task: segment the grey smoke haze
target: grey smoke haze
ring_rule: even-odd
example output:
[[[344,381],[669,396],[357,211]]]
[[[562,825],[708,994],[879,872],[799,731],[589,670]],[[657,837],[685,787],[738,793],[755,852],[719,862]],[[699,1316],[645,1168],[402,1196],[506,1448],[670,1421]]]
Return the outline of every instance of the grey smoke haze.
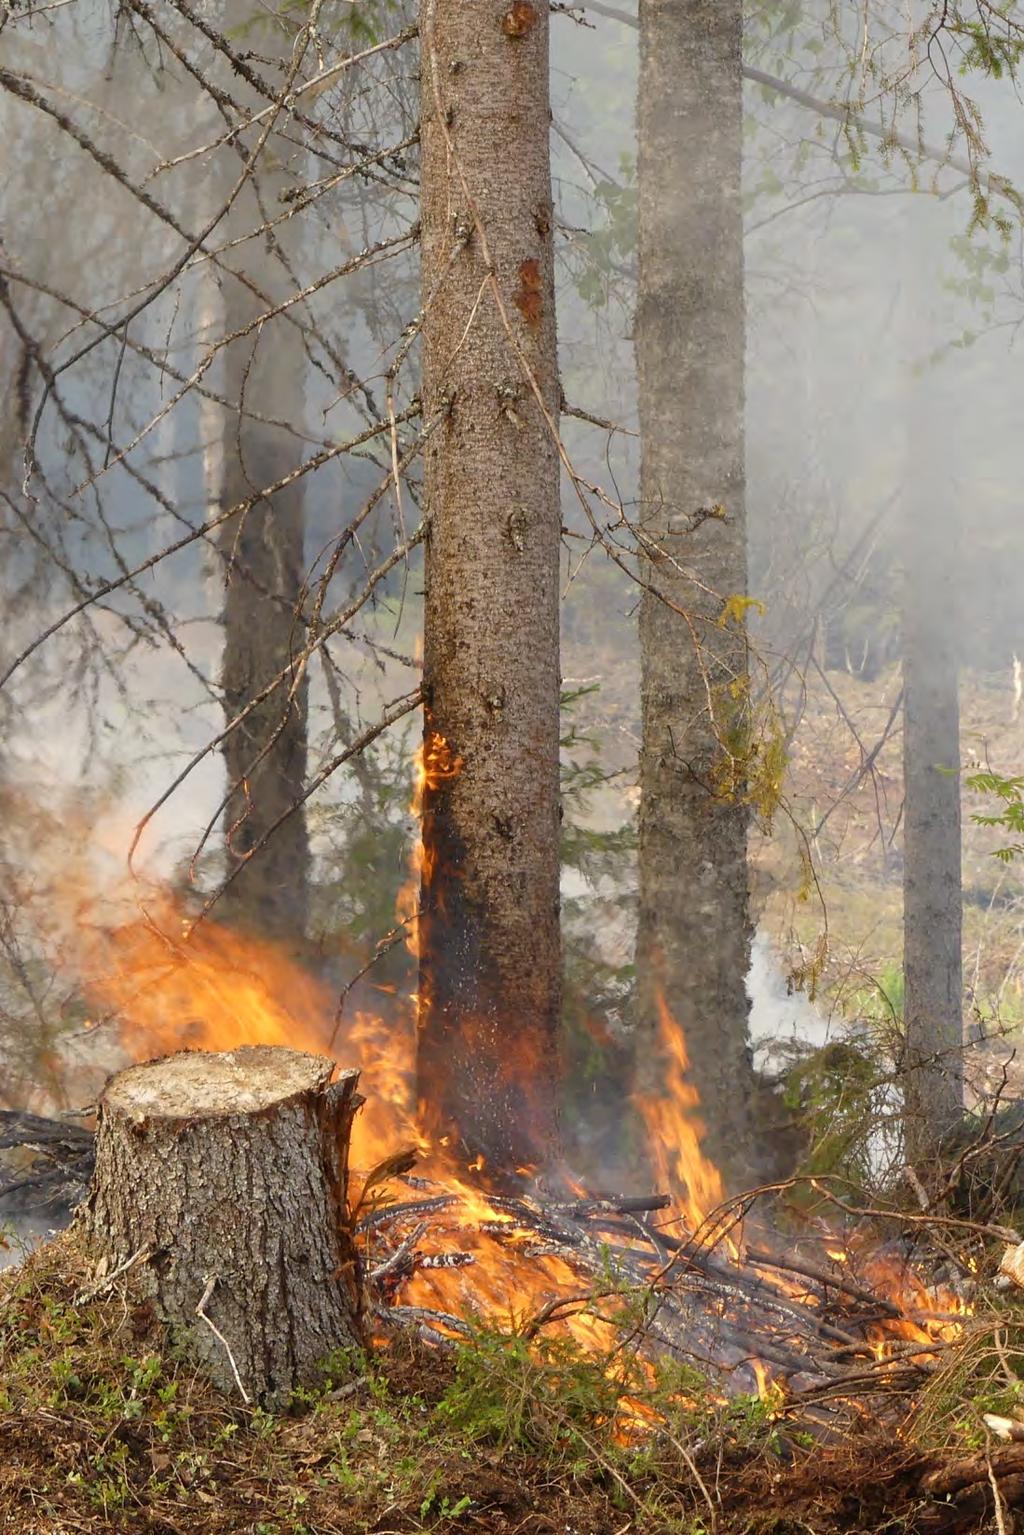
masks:
[[[1018,533],[1023,365],[1012,327],[1024,315],[1014,234],[1004,269],[972,266],[966,242],[970,203],[964,194],[937,200],[925,175],[914,190],[896,158],[859,177],[833,124],[824,141],[804,109],[749,88],[747,476],[754,593],[768,605],[756,632],[771,662],[796,650],[851,550],[882,514],[858,569],[871,565],[872,599],[848,590],[829,612],[829,665],[887,666],[894,658],[894,514],[918,476],[952,487],[963,508],[965,552],[960,599],[967,670],[1010,680],[1013,654],[1024,654],[1024,553]],[[99,885],[122,868],[133,827],[188,758],[221,726],[220,703],[198,683],[194,668],[216,677],[222,588],[210,561],[192,550],[146,575],[144,597],[163,606],[188,657],[134,636],[112,612],[93,619],[99,638],[126,651],[116,676],[100,671],[72,697],[68,688],[91,638],[82,628],[53,642],[15,685],[1,765],[9,783],[43,805],[88,786],[93,796],[88,833],[77,825],[65,835],[95,839]],[[564,389],[571,402],[635,429],[632,255],[616,247],[604,305],[587,297],[578,228],[605,224],[629,200],[636,32],[606,17],[586,29],[559,18],[554,46],[555,158],[563,233],[559,302]],[[6,251],[16,266],[92,305],[111,302],[163,263],[175,242],[93,167],[69,164],[56,133],[7,96],[0,100],[0,134],[14,149],[0,204]],[[108,10],[92,0],[77,0],[69,13],[5,32],[13,67],[58,76],[65,92],[94,101],[97,120],[134,166],[146,166],[150,137],[168,159],[215,132],[216,116],[168,66],[158,78],[130,41],[109,54]],[[601,731],[609,768],[627,767],[635,758],[638,710],[633,588],[595,555],[581,563],[571,548],[566,565],[564,674],[600,684],[582,714]],[[134,459],[172,507],[154,507],[116,464],[104,479],[104,510],[131,561],[175,536],[175,514],[196,518],[217,498],[209,451],[222,425],[219,413],[187,398],[144,441]],[[143,864],[167,876],[192,849],[223,793],[223,767],[212,753],[162,811],[143,845]],[[5,529],[5,580],[18,595],[3,647],[12,653],[73,600],[69,584],[38,564],[28,531],[15,523]],[[785,993],[786,957],[760,932],[749,978],[753,1037],[821,1038],[826,1024],[807,999]],[[135,339],[156,347],[168,333],[179,366],[194,368],[213,297],[199,269],[140,322]],[[359,377],[381,371],[367,275],[326,295],[316,310]],[[316,472],[310,489],[308,555],[314,560],[341,513],[367,495],[380,467],[362,458]],[[410,669],[354,641],[343,644],[343,700],[355,726],[409,683]],[[328,267],[387,230],[396,217],[352,196],[329,206],[306,264]],[[567,437],[585,476],[613,483],[627,508],[638,494],[634,439],[605,439],[572,422]],[[972,82],[1000,173],[1024,182],[1020,103],[1000,83]],[[366,619],[366,631],[398,652],[411,651],[418,626],[419,568],[415,561]],[[358,414],[312,366],[292,424],[315,444],[353,429]],[[175,387],[129,355],[119,405],[123,441],[165,406]],[[22,888],[59,869],[66,849],[52,830],[6,849]],[[64,462],[65,429],[50,412],[40,452],[60,496],[91,509],[89,496],[73,496],[83,466]],[[115,561],[93,512],[67,534],[69,554],[108,576]],[[332,834],[322,807],[354,805],[358,782],[339,775],[323,793],[313,824],[314,848],[328,867]],[[324,675],[312,673],[314,767],[329,753],[336,719]],[[907,387],[928,366],[934,409],[908,449]],[[69,406],[81,410],[108,379],[117,349],[106,348],[89,377],[67,383]],[[211,194],[180,168],[160,187],[198,219]],[[62,308],[26,293],[21,301],[52,343],[71,322]],[[824,34],[829,5],[815,0],[790,53],[805,68],[803,44]],[[566,891],[605,918],[608,887],[567,876]],[[949,116],[935,91],[925,104],[924,137],[942,144]],[[616,785],[598,807],[606,822],[633,810]],[[397,509],[386,502],[368,537],[386,544]],[[411,258],[385,269],[406,295],[415,276]],[[806,166],[793,176],[794,146],[803,138],[813,146]],[[77,178],[75,236],[66,238],[71,177]],[[5,376],[18,347],[1,319]],[[628,950],[629,916],[620,916],[610,942]],[[1001,258],[999,236],[980,233],[975,244]],[[579,533],[581,516],[566,492],[566,522]],[[114,612],[136,615],[138,600],[117,597]],[[339,584],[358,580],[362,550]]]
[[[778,99],[768,108],[750,88],[751,119],[761,124],[750,155],[748,473],[755,585],[769,602],[764,637],[774,644],[793,640],[793,598],[801,604],[800,621],[878,506],[899,493],[915,467],[906,461],[904,403],[908,371],[984,324],[979,305],[951,288],[965,276],[950,245],[966,234],[964,200],[917,194],[809,196],[763,189],[765,167],[785,163],[785,146],[809,134],[806,110]],[[166,780],[168,757],[204,740],[217,718],[216,705],[197,696],[193,678],[165,652],[141,652],[129,661],[127,699],[101,689],[100,732],[58,694],[29,739],[9,746],[16,760],[24,747],[38,776],[77,783],[85,769],[100,777],[105,761],[131,762],[117,795],[126,823]],[[920,451],[958,482],[979,547],[1015,504],[1020,452],[1015,410],[1022,380],[1011,328],[983,336],[939,370],[944,408]],[[604,19],[593,30],[575,29],[570,53],[556,41],[552,84],[560,125],[591,165],[628,184],[621,157],[631,155],[636,33]],[[629,334],[632,293],[629,271],[612,287],[610,304],[596,311],[583,302],[574,283],[573,242],[568,239],[561,275],[561,352],[568,396],[634,426]],[[162,147],[173,148],[188,130],[207,131],[214,114],[195,125],[192,93],[163,76],[157,91],[136,50],[117,53],[114,74],[105,79],[107,35],[102,7],[74,6],[82,51],[60,57],[66,85],[130,116],[133,99],[156,111]],[[50,184],[33,169],[31,187],[39,212],[30,225],[23,216],[28,182],[13,178],[3,197],[11,250],[58,288],[73,285],[79,258],[54,238],[67,190],[44,133],[38,147]],[[1023,648],[1019,572],[1003,564],[995,591],[984,560],[965,571],[965,627],[984,662],[1001,667]],[[218,581],[188,554],[155,572],[150,588],[174,613],[200,665],[216,665]],[[194,511],[206,498],[199,455],[200,413],[186,400],[156,432],[157,484],[185,510]],[[126,268],[144,254],[127,246],[143,223],[135,213],[117,229],[124,195],[97,174],[90,222],[106,253],[98,299],[116,294]],[[1024,171],[1013,92],[972,80],[1000,172],[1016,179]],[[205,816],[217,790],[217,765],[207,763],[163,818],[154,840],[180,845]],[[574,633],[588,629],[591,575],[604,596],[608,580],[592,560],[567,588],[565,672],[594,674],[594,655],[575,649]],[[597,222],[590,183],[575,153],[556,135],[556,172],[566,222],[585,210]],[[331,469],[314,483],[310,553],[354,489]],[[625,582],[602,617],[618,643],[614,666],[627,679],[634,655]],[[373,345],[356,304],[346,338],[354,371],[372,368]],[[66,594],[53,581],[21,618],[19,638],[62,607]],[[374,696],[373,662],[353,646],[346,656],[353,693]],[[312,369],[302,416],[316,433],[330,395]],[[113,472],[108,490],[114,514],[127,520],[138,487]],[[182,356],[203,315],[199,294],[189,289],[180,326]],[[623,501],[629,502],[636,470],[633,444],[616,443]],[[174,520],[159,511],[155,527],[137,516],[138,537],[156,548]],[[928,137],[941,143],[947,122],[938,96],[924,118]],[[8,46],[38,64],[40,41],[25,28]],[[829,7],[808,4],[804,36],[819,34]],[[2,107],[16,143],[20,110],[7,99]],[[149,322],[155,337],[168,322],[170,305]],[[101,631],[112,641],[118,625],[101,618]],[[1007,327],[1015,312],[1004,305],[996,317]],[[138,400],[138,413],[158,402]]]
[[[0,1270],[19,1263],[35,1246],[53,1236],[64,1224],[63,1220],[49,1222],[29,1216],[5,1215],[0,1220]]]

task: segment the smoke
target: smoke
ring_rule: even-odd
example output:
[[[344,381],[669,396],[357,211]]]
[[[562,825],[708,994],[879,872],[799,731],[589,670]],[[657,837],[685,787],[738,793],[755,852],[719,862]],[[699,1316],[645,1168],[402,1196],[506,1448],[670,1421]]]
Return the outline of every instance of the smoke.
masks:
[[[752,945],[750,970],[746,979],[750,1002],[750,1030],[757,1063],[762,1069],[770,1069],[778,1059],[777,1046],[785,1044],[817,1047],[826,1043],[830,1032],[830,1020],[805,993],[797,990],[788,982],[784,961],[768,932],[759,928]]]
[[[6,1215],[0,1212],[0,1270],[18,1264],[39,1244],[50,1239],[67,1224],[67,1215],[59,1213],[49,1220],[25,1215]]]
[[[928,487],[953,485],[964,544],[958,576],[966,749],[1008,771],[1022,767],[1024,738],[1012,691],[1024,644],[1024,541],[1019,510],[1022,355],[1010,345],[1022,314],[1018,232],[972,216],[971,191],[957,172],[934,162],[919,172],[869,139],[858,145],[783,92],[747,87],[747,474],[753,595],[766,605],[752,632],[784,717],[790,749],[785,811],[753,837],[753,856],[770,878],[748,976],[752,1038],[761,1061],[773,1062],[772,1040],[824,1041],[831,1007],[786,988],[793,959],[813,951],[825,919],[805,887],[808,847],[818,869],[834,946],[825,991],[846,964],[874,974],[899,960],[901,776],[898,712],[899,561],[895,511],[912,498],[928,518]],[[136,825],[191,760],[195,763],[146,831],[137,867],[192,900],[213,887],[229,860],[216,830],[198,867],[184,870],[226,789],[219,750],[222,569],[199,540],[121,588],[37,652],[4,692],[0,1038],[12,1098],[43,1110],[81,1103],[118,1056],[82,1001],[90,965],[75,930],[110,931],[140,899],[125,862]],[[17,499],[26,465],[3,427],[4,663],[99,583],[141,563],[215,510],[233,415],[221,399],[224,359],[206,355],[222,320],[216,288],[200,261],[122,336],[106,336],[82,315],[122,313],[128,295],[159,279],[181,248],[176,236],[45,117],[4,95],[0,129],[10,153],[0,212],[18,319],[58,362],[87,335],[97,347],[43,412],[31,502]],[[306,464],[386,415],[389,389],[397,426],[308,474],[306,560],[312,592],[349,524],[413,440],[401,413],[414,394],[415,339],[406,376],[387,378],[397,339],[416,311],[414,255],[358,257],[415,211],[414,163],[407,150],[315,201],[286,251],[299,289],[348,263],[356,267],[312,298],[302,387],[267,391]],[[561,360],[567,401],[626,432],[568,419],[565,440],[580,472],[630,513],[639,495],[632,318],[635,307],[635,28],[598,15],[554,56]],[[581,690],[565,758],[593,788],[568,802],[567,927],[604,1018],[627,1009],[635,900],[632,828],[638,728],[635,584],[588,542],[591,530],[567,494],[563,672]],[[191,227],[238,168],[230,147],[198,156],[221,129],[215,107],[166,56],[130,39],[113,48],[104,6],[86,1],[55,11],[46,34],[13,23],[4,32],[11,68],[53,84],[105,151]],[[409,839],[410,740],[398,736],[325,784],[309,805],[316,890],[308,959],[332,983],[350,979],[391,926]],[[416,553],[400,563],[310,667],[310,777],[415,679],[421,576]],[[860,56],[896,74],[906,54],[888,7],[878,9],[893,37],[862,52],[832,4],[806,4],[787,49],[806,95],[865,100],[873,122],[896,110],[886,77],[857,77]],[[976,993],[1007,1008],[1021,998],[1018,910],[994,893],[985,832],[966,828]],[[414,494],[390,495],[345,544],[324,608],[359,590],[413,512]],[[1024,180],[1018,101],[998,81],[969,77],[998,173]],[[365,75],[346,106],[371,144],[400,143],[408,126],[401,71],[383,92]],[[902,118],[901,131],[942,145],[951,122],[949,101],[927,73],[918,81],[924,121]],[[338,172],[282,139],[271,144],[294,193]],[[25,381],[24,351],[8,315],[1,316],[4,377]],[[782,67],[753,19],[746,45],[751,67]],[[263,325],[253,363],[273,371],[278,315]],[[925,376],[932,403],[908,434],[908,396]],[[409,981],[394,958],[368,978],[396,990]],[[266,232],[253,269],[278,274]],[[101,441],[75,435],[78,418],[93,421]],[[31,373],[30,419],[43,387]],[[266,209],[274,221],[302,199]]]

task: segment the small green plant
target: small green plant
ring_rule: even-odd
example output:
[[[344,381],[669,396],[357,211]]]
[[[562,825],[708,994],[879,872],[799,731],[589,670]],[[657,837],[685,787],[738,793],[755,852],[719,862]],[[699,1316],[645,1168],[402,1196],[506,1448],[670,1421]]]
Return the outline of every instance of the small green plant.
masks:
[[[861,1182],[871,1179],[870,1133],[876,1117],[878,1087],[884,1072],[864,1037],[833,1041],[801,1056],[787,1074],[782,1098],[786,1108],[798,1118],[806,1133],[809,1148],[802,1169],[811,1176],[842,1173]]]
[[[456,1521],[472,1507],[472,1497],[463,1495],[452,1501],[446,1493],[439,1498],[437,1489],[432,1487],[421,1502],[419,1512],[420,1518],[425,1521],[430,1515],[440,1520]]]
[[[602,177],[592,190],[593,209],[589,233],[581,243],[582,263],[575,277],[577,291],[586,304],[596,310],[606,307],[615,293],[621,289],[623,272],[629,270],[635,258],[637,218],[637,193],[635,159],[625,152],[620,157],[618,178]]]
[[[897,1027],[902,1023],[905,1001],[905,981],[902,965],[894,960],[882,962],[880,970],[867,984],[859,986],[844,998],[844,1010],[847,1015],[866,1025],[869,1030],[876,1025]]]
[[[1012,839],[994,851],[993,856],[1005,863],[1011,863],[1024,852],[1024,776],[1007,777],[991,772],[983,772],[968,776],[965,781],[967,787],[977,793],[993,797],[1000,802],[1000,808],[992,813],[975,813],[970,817],[974,823],[983,826],[1001,828]]]
[[[985,1449],[991,1439],[982,1415],[989,1413],[1021,1422],[1024,1413],[1024,1376],[1020,1374],[1024,1333],[1010,1309],[999,1309],[970,1323],[956,1348],[946,1354],[923,1392],[915,1423],[915,1437],[932,1447],[962,1446],[971,1449]]]
[[[458,1350],[455,1380],[436,1409],[438,1421],[472,1440],[486,1441],[498,1447],[540,1450],[573,1438],[574,1434],[615,1417],[623,1387],[602,1368],[602,1361],[584,1353],[569,1339],[561,1337],[534,1338],[477,1327],[470,1342]]]

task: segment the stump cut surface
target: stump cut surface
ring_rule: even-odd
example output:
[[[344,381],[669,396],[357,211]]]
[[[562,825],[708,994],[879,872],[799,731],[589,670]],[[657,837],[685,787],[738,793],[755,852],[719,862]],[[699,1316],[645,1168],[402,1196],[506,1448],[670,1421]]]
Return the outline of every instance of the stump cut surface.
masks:
[[[125,1069],[111,1080],[102,1099],[107,1110],[133,1118],[193,1118],[211,1115],[256,1113],[304,1093],[323,1091],[333,1072],[334,1062],[315,1055],[266,1047],[245,1047],[221,1053],[186,1051]]]

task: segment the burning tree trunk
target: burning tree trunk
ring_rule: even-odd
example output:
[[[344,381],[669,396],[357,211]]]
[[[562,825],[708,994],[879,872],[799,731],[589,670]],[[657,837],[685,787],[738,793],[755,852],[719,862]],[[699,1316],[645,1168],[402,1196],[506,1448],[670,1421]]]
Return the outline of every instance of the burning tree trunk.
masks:
[[[419,1090],[433,1130],[458,1132],[465,1144],[503,1166],[543,1159],[555,1139],[555,1054],[560,1005],[559,860],[559,458],[555,436],[560,406],[555,327],[550,174],[547,7],[524,0],[422,0],[422,156],[423,412],[427,423],[444,414],[425,450],[425,500],[429,518],[424,666],[426,687],[422,881]]]
[[[734,1186],[745,1175],[753,1074],[748,1048],[747,976],[751,939],[747,863],[748,814],[742,800],[742,764],[731,765],[724,742],[742,754],[737,724],[747,703],[748,664],[742,624],[720,626],[724,599],[747,591],[744,455],[745,312],[741,191],[742,101],[742,20],[740,0],[641,0],[639,106],[639,300],[636,329],[641,437],[641,499],[648,589],[641,602],[642,717],[639,920],[637,962],[642,1038],[638,1046],[640,1087],[656,1091],[664,1066],[654,1045],[661,1000],[685,1031],[692,1076],[707,1118],[706,1152]]]
[[[906,1140],[909,1159],[918,1164],[938,1156],[942,1139],[963,1117],[962,1011],[963,1007],[961,825],[957,595],[959,534],[956,495],[940,445],[953,439],[937,425],[942,394],[931,370],[910,382],[911,453],[904,495],[903,559],[904,811],[904,988]],[[915,270],[911,292],[922,279]]]
[[[83,1215],[84,1228],[102,1253],[104,1273],[131,1268],[166,1320],[225,1390],[240,1389],[249,1400],[279,1402],[298,1385],[313,1378],[324,1355],[361,1340],[361,1279],[347,1217],[347,1141],[358,1098],[354,1070],[330,1085],[334,1062],[318,1056],[277,1048],[246,1047],[222,1054],[184,1052],[124,1070],[111,1079],[101,1099],[94,1179]]]

